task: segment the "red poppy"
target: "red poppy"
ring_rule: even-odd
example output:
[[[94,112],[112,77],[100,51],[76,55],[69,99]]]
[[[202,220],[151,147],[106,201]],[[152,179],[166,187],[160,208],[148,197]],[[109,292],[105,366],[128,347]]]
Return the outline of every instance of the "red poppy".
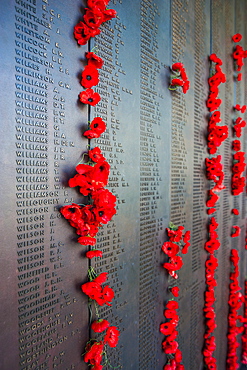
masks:
[[[232,40],[237,43],[238,42],[240,42],[242,38],[242,35],[239,33],[236,34],[232,36]]]
[[[171,293],[176,297],[180,296],[179,295],[179,287],[175,286],[175,287],[170,288]]]
[[[91,184],[93,185],[94,189],[94,190],[99,189],[106,186],[108,182],[108,178],[110,170],[110,165],[105,161],[98,163],[93,167],[91,172],[90,175]]]
[[[72,221],[77,222],[82,216],[82,210],[80,206],[74,203],[70,204],[72,205],[65,206],[60,209],[60,211],[65,218]]]
[[[168,228],[166,228],[170,241],[175,242],[180,242],[182,238],[183,234],[184,227],[180,226],[175,230]]]
[[[97,93],[92,89],[89,88],[84,91],[82,91],[79,95],[79,99],[82,103],[92,105],[90,106],[95,106],[101,99],[100,95]]]
[[[92,198],[94,201],[94,206],[98,208],[103,208],[101,207],[107,208],[107,207],[111,208],[115,206],[116,202],[116,196],[113,194],[107,189],[101,188],[103,189],[99,189],[92,192]]]
[[[109,286],[105,286],[103,289],[102,293],[104,301],[105,304],[109,306],[111,306],[111,304],[110,304],[115,295],[113,289],[112,290]]]
[[[172,341],[170,342],[166,340],[162,343],[162,345],[164,353],[169,354],[174,354],[178,348],[178,342],[176,341]]]
[[[102,153],[100,148],[99,147],[95,147],[94,149],[89,150],[88,154],[90,158],[93,162],[99,163],[105,161],[105,158]]]
[[[184,81],[178,78],[175,78],[171,80],[171,86],[183,86],[184,82]]]
[[[181,251],[182,254],[187,254],[188,253],[188,249],[191,244],[188,242],[186,242],[183,247]]]
[[[117,344],[119,339],[119,331],[116,326],[112,326],[108,328],[106,334],[104,338],[104,343],[107,343],[111,348],[116,347]]]
[[[95,67],[87,65],[82,72],[82,74],[81,85],[85,88],[90,88],[93,86],[97,85],[99,82],[99,75],[98,71]]]
[[[166,304],[166,308],[169,309],[178,309],[179,307],[178,301],[177,303],[175,300],[169,300]]]
[[[92,251],[88,251],[86,254],[86,257],[90,259],[94,258],[95,257],[102,257],[103,255],[102,251],[100,250],[90,250]]]
[[[180,363],[182,360],[183,359],[181,350],[177,349],[176,353],[175,351],[174,360],[178,363]]]
[[[98,8],[102,10],[102,11],[105,10],[105,9],[109,2],[109,0],[88,0],[87,3],[87,5],[88,7],[93,9],[94,8]]]
[[[209,197],[210,197],[207,201],[206,203],[207,207],[214,207],[219,198],[220,197],[216,194],[215,193],[213,190],[209,190],[208,193]]]
[[[217,258],[212,255],[210,255],[208,259],[205,263],[205,264],[207,271],[214,272],[215,270],[218,266],[218,262]]]
[[[94,246],[96,243],[96,239],[90,236],[82,236],[80,237],[79,237],[77,241],[82,245],[86,245],[85,246],[89,245]]]
[[[183,267],[183,262],[181,257],[179,256],[175,256],[170,258],[170,262],[168,263],[164,263],[163,266],[165,268],[168,270],[176,271],[180,269],[181,269],[182,265]]]
[[[241,149],[241,144],[240,140],[233,140],[232,143],[232,149],[235,151],[240,151]]]
[[[237,81],[242,81],[242,73],[239,73],[237,76]]]
[[[92,299],[94,299],[100,295],[102,291],[102,288],[100,284],[93,281],[92,282],[88,282],[82,285],[81,287],[82,291]]]
[[[94,367],[100,365],[101,360],[102,361],[104,345],[102,341],[98,342],[97,341],[92,344],[91,343],[87,344],[86,349],[86,353],[84,356],[84,361],[87,362],[85,363],[90,362],[90,364],[94,365]]]
[[[107,224],[112,218],[116,213],[116,211],[115,207],[109,207],[105,208],[101,207],[102,208],[96,208],[96,206],[93,210],[93,213],[94,211],[96,221],[100,223]]]
[[[105,18],[103,12],[98,8],[94,7],[93,9],[87,8],[86,7],[86,12],[83,18],[88,27],[92,29],[97,30],[100,26],[105,20]]]
[[[238,237],[239,236],[241,232],[241,228],[240,227],[236,225],[237,226],[232,226],[233,231],[234,230],[231,235],[231,237]]]
[[[162,246],[162,248],[161,248],[164,253],[170,257],[172,257],[176,255],[179,251],[179,246],[176,244],[169,241],[167,242],[165,242]]]
[[[99,69],[102,68],[102,67],[104,63],[103,59],[94,53],[92,52],[87,52],[86,55],[88,66],[91,66]]]
[[[116,17],[117,13],[114,9],[107,9],[103,12],[104,16],[104,21],[106,21],[111,20],[111,19]]]
[[[185,81],[182,87],[182,90],[184,94],[188,91],[190,86],[190,82],[188,81],[189,80]]]
[[[172,66],[172,70],[175,71],[181,71],[182,67],[183,69],[183,64],[178,62],[176,64],[175,62]]]
[[[93,30],[93,29],[87,26],[84,22],[80,21],[74,28],[74,36],[77,41],[79,45],[85,45],[91,37],[94,37],[100,33],[100,30],[98,29]]]
[[[106,320],[100,319],[96,321],[94,321],[91,325],[91,329],[95,332],[100,333],[106,330],[110,325],[110,323]]]
[[[219,240],[214,239],[207,241],[205,244],[204,248],[208,253],[212,253],[216,250],[218,250],[220,246],[220,244]]]
[[[98,283],[99,284],[104,284],[102,283],[106,282],[108,273],[106,272],[102,272],[104,273],[100,273],[94,280],[94,282]]]
[[[162,323],[160,326],[160,332],[165,335],[167,336],[171,334],[172,334],[173,330],[174,332],[175,326],[175,325],[170,322],[165,322],[167,323]]]
[[[85,132],[84,131],[84,136],[88,137],[89,139],[94,138],[98,138],[106,129],[106,125],[104,121],[99,117],[97,117],[93,119],[89,127],[91,129]]]
[[[219,57],[218,58],[216,54],[212,54],[209,56],[209,60],[211,60],[213,62],[219,64],[217,65],[222,65],[222,61]]]
[[[207,214],[211,215],[212,214],[215,212],[216,212],[216,208],[211,208],[207,210]]]

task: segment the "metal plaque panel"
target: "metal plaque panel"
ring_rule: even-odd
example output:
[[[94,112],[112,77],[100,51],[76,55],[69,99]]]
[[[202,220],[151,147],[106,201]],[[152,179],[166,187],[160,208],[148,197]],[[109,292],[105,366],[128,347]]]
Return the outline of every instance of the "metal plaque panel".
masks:
[[[116,291],[112,306],[99,307],[98,313],[121,331],[118,346],[107,350],[108,361],[104,368],[159,370],[166,364],[167,357],[162,351],[163,334],[159,332],[160,323],[165,321],[163,314],[165,304],[170,297],[169,288],[176,285],[180,286],[178,340],[185,368],[192,370],[203,369],[203,356],[205,269],[208,215],[205,204],[210,183],[205,176],[205,159],[208,155],[206,139],[207,135],[208,113],[205,103],[208,94],[209,54],[217,53],[222,59],[227,81],[220,86],[222,124],[228,124],[230,136],[219,149],[224,167],[226,188],[220,194],[216,215],[221,246],[217,253],[219,261],[215,304],[217,328],[215,332],[217,348],[215,352],[219,369],[224,369],[227,350],[227,324],[230,263],[230,248],[238,248],[240,256],[240,284],[243,288],[246,271],[245,239],[246,229],[246,193],[233,197],[231,193],[232,137],[233,104],[246,104],[247,68],[243,69],[243,82],[238,84],[234,78],[231,35],[238,32],[243,34],[242,46],[247,49],[247,39],[245,22],[247,7],[246,1],[178,0],[165,1],[137,0],[113,0],[107,5],[117,11],[117,17],[101,25],[101,33],[84,46],[78,46],[73,36],[74,25],[82,18],[86,2],[67,0],[2,0],[0,20],[1,38],[1,59],[0,70],[2,85],[0,102],[1,196],[1,344],[0,369],[5,370],[53,369],[67,370],[88,368],[82,357],[86,341],[96,333],[90,332],[88,302],[80,287],[87,279],[87,267],[93,267],[97,273],[108,272],[107,283]],[[108,188],[117,198],[117,213],[109,223],[99,229],[96,246],[103,251],[103,258],[90,262],[85,257],[86,248],[78,244],[76,232],[60,214],[59,207],[75,202],[83,205],[85,200],[76,189],[68,187],[68,181],[75,173],[75,168],[88,148],[88,141],[82,135],[89,121],[98,116],[105,120],[107,128],[100,138],[90,141],[90,147],[99,146],[111,167]],[[170,221],[191,231],[191,246],[188,254],[183,257],[184,265],[176,281],[169,278],[162,265],[167,260],[160,248],[167,239],[166,230]],[[80,74],[86,63],[85,52],[93,49],[105,62],[99,73],[99,84],[93,89],[101,95],[101,100],[96,106],[88,108],[77,101],[81,89]],[[188,93],[168,90],[173,62],[183,62],[191,84]],[[229,238],[233,224],[241,226],[241,238]],[[238,216],[230,214],[233,207],[241,210]],[[242,136],[242,148],[246,151],[246,137]]]

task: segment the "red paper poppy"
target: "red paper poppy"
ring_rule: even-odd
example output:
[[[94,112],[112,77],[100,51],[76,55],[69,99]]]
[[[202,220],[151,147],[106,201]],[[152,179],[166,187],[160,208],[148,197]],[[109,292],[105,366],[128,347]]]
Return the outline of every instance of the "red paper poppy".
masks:
[[[114,9],[107,9],[103,12],[104,16],[104,21],[106,21],[111,20],[111,19],[116,17],[117,13]]]
[[[93,29],[87,26],[84,22],[80,21],[74,28],[74,36],[77,41],[79,45],[85,45],[91,37],[94,37],[100,33],[100,30],[98,29],[93,30]]]
[[[109,0],[87,0],[87,6],[92,9],[97,8],[98,8],[103,11],[103,9],[104,11],[109,2]]]
[[[239,73],[237,76],[237,81],[242,81],[242,73]]]
[[[219,64],[217,65],[222,65],[222,61],[219,57],[218,58],[216,54],[211,54],[209,57],[209,59],[213,62]]]
[[[169,241],[167,242],[165,242],[162,246],[162,248],[161,248],[164,253],[170,257],[174,257],[179,251],[179,246],[176,244]]]
[[[99,75],[98,71],[95,67],[87,65],[82,72],[81,85],[85,88],[90,88],[93,86],[97,85],[99,82]]]
[[[234,215],[239,215],[239,211],[235,208],[234,209],[233,207],[232,212]]]
[[[94,201],[94,206],[98,208],[103,208],[101,207],[108,208],[108,207],[110,208],[114,207],[116,203],[116,196],[109,191],[108,189],[102,189],[96,190],[92,192],[92,198]]]
[[[179,307],[179,305],[177,301],[173,300],[169,300],[166,304],[166,308],[169,309],[178,309]]]
[[[86,245],[85,246],[89,245],[94,246],[96,243],[96,239],[90,236],[82,236],[80,237],[79,237],[77,241],[82,245]]]
[[[178,348],[178,342],[176,341],[168,342],[166,339],[162,344],[163,349],[164,353],[169,354],[174,354]]]
[[[105,158],[102,153],[100,148],[99,147],[95,147],[95,148],[88,151],[88,154],[91,160],[96,163],[104,162],[105,160]]]
[[[207,210],[207,214],[211,215],[212,214],[216,212],[216,208],[211,208]]]
[[[93,186],[95,190],[106,186],[108,182],[108,178],[110,170],[110,165],[105,161],[98,163],[93,167],[91,172],[90,175],[91,183]]]
[[[86,12],[83,18],[88,27],[92,29],[97,30],[100,26],[105,20],[105,17],[102,11],[98,8],[94,7],[93,9],[87,8],[86,7]]]
[[[171,86],[183,86],[184,82],[184,81],[178,78],[175,78],[171,80]]]
[[[105,286],[103,289],[102,293],[104,301],[105,304],[109,306],[111,306],[111,304],[110,304],[115,295],[113,289],[112,290],[109,286]]]
[[[104,273],[100,273],[94,280],[94,282],[95,282],[101,285],[102,284],[105,282],[106,282],[108,273],[106,272],[102,272]]]
[[[179,287],[175,286],[175,287],[170,288],[171,293],[176,297],[180,296],[179,295]]]
[[[82,91],[79,95],[79,99],[82,103],[92,105],[90,106],[95,106],[101,99],[100,95],[93,90],[88,88],[84,91]]]
[[[234,230],[232,234],[231,233],[231,237],[238,237],[239,236],[241,232],[241,228],[240,227],[236,225],[237,226],[232,226],[233,231]]]
[[[102,251],[100,250],[90,250],[92,251],[88,251],[86,254],[86,257],[90,259],[94,258],[95,257],[102,257],[103,255]]]
[[[104,121],[99,117],[97,117],[93,119],[89,127],[91,129],[85,132],[84,131],[84,136],[90,139],[94,138],[98,138],[106,129],[106,125]]]
[[[188,81],[189,80],[185,81],[182,87],[182,90],[184,94],[187,93],[188,89],[189,91],[190,86],[190,82]]]
[[[183,69],[183,64],[178,62],[176,64],[175,62],[172,66],[172,70],[175,71],[181,71],[182,67]]]
[[[94,53],[92,52],[87,52],[86,55],[88,66],[97,68],[98,69],[102,68],[102,67],[104,63],[103,59]]]
[[[112,326],[108,328],[106,334],[104,338],[104,343],[107,343],[111,348],[116,347],[117,344],[119,339],[119,331],[116,326]]]
[[[175,325],[170,322],[165,322],[167,323],[162,323],[160,326],[160,332],[165,335],[167,336],[171,334],[172,334],[173,330],[174,332],[175,326]]]
[[[163,266],[165,268],[168,270],[176,271],[180,269],[181,269],[182,265],[183,267],[183,262],[181,257],[179,256],[175,256],[170,258],[170,262],[168,263],[164,263]]]
[[[240,151],[241,149],[241,144],[240,140],[233,140],[232,143],[232,149],[235,151]]]
[[[91,325],[91,329],[95,332],[100,333],[106,330],[110,325],[110,323],[106,320],[100,319],[96,321],[94,321]]]
[[[237,43],[241,41],[242,37],[243,36],[239,33],[236,34],[232,36],[232,40]]]
[[[97,341],[92,344],[90,342],[86,347],[86,353],[84,356],[84,361],[87,362],[85,363],[90,362],[90,364],[95,366],[99,366],[101,361],[102,361],[104,345],[102,341],[98,342]]]

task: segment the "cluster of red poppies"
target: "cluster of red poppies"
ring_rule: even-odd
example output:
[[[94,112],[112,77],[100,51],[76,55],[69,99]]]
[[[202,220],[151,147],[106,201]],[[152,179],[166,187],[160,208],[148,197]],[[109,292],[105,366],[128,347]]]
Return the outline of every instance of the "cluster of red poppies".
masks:
[[[101,99],[100,95],[91,88],[91,87],[96,86],[99,82],[99,74],[98,69],[101,69],[103,65],[103,60],[93,52],[87,52],[86,55],[87,63],[88,63],[84,68],[81,75],[81,84],[86,90],[81,92],[79,95],[79,99],[82,103],[87,104],[94,106],[99,103]]]
[[[87,162],[78,164],[76,168],[77,174],[69,180],[69,187],[79,187],[79,191],[83,196],[88,197],[88,204],[83,206],[73,203],[72,204],[61,208],[61,212],[80,237],[78,239],[79,243],[86,246],[94,246],[96,242],[95,236],[102,225],[108,223],[116,212],[116,197],[109,190],[105,189],[108,182],[110,167],[98,146],[83,155],[82,163],[87,156]],[[101,333],[105,332],[102,340],[89,339],[85,350],[84,361],[90,365],[92,370],[99,370],[103,369],[102,361],[105,353],[105,345],[112,347],[116,347],[119,336],[119,330],[114,326],[110,326],[110,323],[106,320],[99,319],[98,312],[95,305],[97,320],[92,323],[91,328],[95,333]],[[106,10],[109,0],[88,0],[84,21],[76,25],[74,29],[74,35],[79,45],[85,45],[90,38],[100,33],[99,27],[102,23],[116,16],[115,10]],[[93,52],[86,52],[87,64],[81,74],[81,84],[86,90],[79,94],[79,98],[82,103],[94,106],[100,101],[100,95],[91,88],[99,83],[99,74],[98,70],[103,67],[103,60]],[[103,285],[107,279],[107,273],[96,274],[91,266],[88,270],[89,281],[81,285],[81,289],[89,298],[89,305],[91,305],[92,301],[100,306],[111,306],[112,299],[114,298],[114,291],[107,285]],[[95,117],[90,124],[88,129],[83,135],[89,139],[98,138],[106,129],[106,123],[99,117]],[[102,257],[102,250],[92,249],[86,252],[86,257],[90,259],[96,257]]]
[[[221,122],[220,113],[220,111],[216,111],[211,114],[211,115],[209,119],[208,128],[208,135],[207,140],[208,146],[208,150],[210,154],[215,154],[217,150],[217,148],[221,146],[222,142],[228,137],[228,129],[227,125],[221,126],[217,126],[217,123]]]
[[[233,156],[232,176],[232,183],[231,185],[232,189],[232,193],[233,195],[237,195],[241,194],[244,190],[245,184],[245,178],[246,177],[242,176],[246,166],[245,161],[245,153],[241,151],[237,151]]]
[[[103,22],[107,21],[115,17],[117,13],[115,10],[106,8],[110,0],[87,0],[87,7],[85,10],[85,14],[83,17],[83,21],[80,21],[74,28],[74,36],[77,41],[79,45],[84,45],[88,42],[91,37],[95,37],[96,35],[100,34],[101,30],[99,28]]]
[[[176,90],[178,86],[181,86],[184,94],[189,90],[190,84],[186,71],[182,63],[177,62],[172,65],[172,71],[176,72],[176,76],[172,76],[170,85],[169,89],[172,90]]]
[[[119,330],[114,326],[110,326],[110,324],[107,320],[103,319],[99,319],[94,321],[91,325],[91,329],[96,333],[100,334],[105,332],[104,337],[100,340],[90,340],[86,346],[86,352],[84,356],[84,361],[88,363],[93,366],[92,369],[97,370],[103,369],[103,366],[101,364],[103,357],[105,345],[106,344],[113,348],[117,345],[119,337]],[[103,287],[102,285],[106,282],[107,278],[107,274],[106,272],[96,275],[94,271],[91,267],[89,270],[89,276],[90,282],[84,283],[81,287],[82,291],[91,299],[89,300],[95,300],[97,304],[101,306],[106,305],[111,306],[111,302],[114,297],[114,291],[107,285]]]
[[[233,57],[236,67],[235,67],[237,72],[240,72],[244,64],[243,60],[247,57],[247,50],[244,50],[242,46],[238,45],[237,44],[233,52]],[[236,43],[240,42],[242,38],[242,35],[238,33],[232,37],[232,40]],[[238,73],[237,78],[238,82],[242,80],[242,73]]]
[[[165,306],[164,317],[170,321],[160,324],[160,332],[167,336],[162,345],[164,353],[171,355],[168,359],[168,363],[164,366],[164,370],[183,370],[185,366],[181,364],[182,360],[182,353],[178,347],[178,343],[175,339],[177,338],[178,332],[176,329],[179,322],[179,317],[176,311],[179,307],[178,303],[174,300],[169,300]],[[170,240],[162,245],[162,250],[169,258],[169,262],[162,265],[174,279],[178,279],[177,271],[184,265],[181,257],[177,255],[180,252],[186,254],[190,245],[190,231],[184,232],[184,227],[181,226],[177,227],[170,222],[170,227],[166,229]],[[174,297],[179,297],[179,286],[175,286],[169,289]]]
[[[91,326],[92,330],[98,333],[102,333],[106,330],[103,340],[99,341],[95,340],[91,340],[91,341],[87,343],[85,350],[84,361],[90,365],[91,365],[90,370],[102,370],[103,366],[101,363],[103,359],[105,344],[109,345],[109,347],[116,347],[118,342],[119,334],[118,328],[114,326],[110,326],[109,322],[106,320],[98,320],[93,322]]]
[[[210,190],[212,190],[216,192],[220,192],[222,190],[226,188],[223,184],[224,177],[223,166],[221,162],[223,156],[219,155],[217,157],[207,158],[205,159],[206,169],[206,175],[208,180],[212,180],[215,184],[214,188]]]
[[[216,359],[213,356],[216,346],[214,331],[217,327],[215,318],[216,316],[214,305],[215,301],[215,288],[217,284],[215,277],[215,272],[219,263],[213,252],[219,249],[220,245],[217,230],[218,224],[214,216],[210,218],[208,229],[208,239],[204,246],[204,248],[209,254],[205,264],[205,281],[206,285],[204,309],[205,322],[206,328],[204,336],[204,343],[203,356],[206,369],[217,369]],[[228,126],[218,126],[217,124],[221,122],[221,115],[219,108],[222,102],[218,97],[220,84],[226,83],[226,78],[221,68],[223,62],[216,54],[212,54],[208,57],[211,62],[214,72],[208,80],[209,88],[209,93],[206,105],[210,113],[208,125],[208,150],[210,154],[215,154],[222,143],[228,136]],[[209,208],[206,212],[210,215],[217,211],[215,206],[219,198],[218,193],[226,188],[223,184],[224,179],[224,175],[221,155],[216,155],[218,156],[205,159],[206,169],[206,176],[208,180],[212,180],[215,184],[213,188],[208,191],[208,199],[205,205]],[[214,68],[212,63],[215,63]]]
[[[246,365],[247,365],[247,280],[245,280],[245,287],[244,304],[244,316],[243,314],[244,320],[244,330],[242,336],[242,358],[241,362]]]
[[[226,82],[226,78],[221,68],[222,64],[222,60],[215,54],[211,54],[209,57],[210,62],[215,63],[214,71],[216,72],[208,79],[209,89],[209,95],[207,100],[206,105],[210,113],[208,125],[208,149],[210,154],[215,154],[218,148],[222,143],[228,136],[228,126],[218,126],[217,124],[221,122],[221,114],[219,110],[218,110],[222,102],[218,97],[220,84]],[[217,210],[214,207],[219,198],[219,197],[215,192],[219,192],[225,188],[223,185],[224,177],[223,166],[221,163],[221,156],[219,155],[216,157],[208,158],[207,157],[205,161],[206,165],[206,175],[209,180],[213,180],[215,184],[214,188],[209,190],[208,194],[209,198],[206,203],[206,204],[210,209],[207,210],[208,215],[213,213]]]
[[[217,369],[216,360],[213,356],[213,352],[214,352],[216,348],[215,337],[212,335],[217,326],[215,319],[216,316],[214,307],[215,299],[215,294],[214,289],[217,285],[217,282],[215,278],[215,272],[218,266],[218,260],[214,255],[214,251],[220,247],[220,243],[218,239],[218,235],[216,230],[218,225],[214,217],[211,217],[209,225],[209,240],[205,244],[205,249],[209,254],[205,264],[205,281],[206,285],[205,298],[204,312],[206,329],[204,336],[204,347],[203,351],[204,361],[208,369]]]
[[[208,108],[211,113],[209,120],[208,127],[208,146],[210,154],[216,154],[217,149],[228,136],[228,126],[218,126],[217,124],[221,122],[221,113],[217,110],[220,106],[222,102],[218,97],[220,84],[226,82],[225,74],[222,72],[221,68],[222,62],[220,58],[218,58],[216,54],[211,54],[209,58],[211,62],[215,62],[215,73],[208,79],[209,89],[209,95],[206,104]]]
[[[239,259],[238,251],[236,249],[232,249],[230,259],[233,265],[233,270],[230,274],[229,295],[228,306],[229,304],[228,325],[228,332],[227,337],[228,341],[227,364],[227,370],[235,370],[239,368],[238,362],[237,349],[239,346],[237,339],[237,335],[243,331],[243,326],[238,327],[237,324],[238,321],[243,322],[243,317],[238,314],[238,310],[241,308],[243,300],[242,294],[240,292],[241,288],[238,283],[239,269],[238,265]]]
[[[79,243],[83,245],[95,245],[96,241],[95,237],[102,224],[107,224],[116,212],[116,196],[114,195],[108,190],[103,187],[107,185],[110,167],[103,156],[99,157],[100,150],[97,146],[95,149],[89,151],[89,157],[91,154],[94,159],[93,165],[85,164],[79,164],[76,168],[77,174],[69,180],[69,186],[74,187],[78,186],[81,193],[85,196],[89,196],[93,203],[82,207],[76,204],[74,204],[62,207],[61,212],[63,215],[69,222],[71,226],[76,228],[77,234],[81,236],[78,240]],[[92,152],[96,152],[97,159],[93,157]]]
[[[183,262],[181,257],[177,255],[180,251],[180,247],[183,241],[184,244],[181,249],[181,253],[186,254],[190,245],[190,231],[187,231],[183,234],[184,227],[180,226],[177,228],[167,228],[167,232],[169,237],[169,241],[164,243],[162,246],[162,250],[169,258],[169,262],[163,264],[163,267],[168,271],[169,275],[176,279],[178,278],[177,272],[183,266]]]
[[[179,317],[177,313],[179,307],[178,302],[173,300],[169,300],[166,304],[164,312],[164,316],[168,321],[160,325],[160,332],[166,336],[166,339],[162,342],[163,351],[168,355],[172,355],[173,358],[169,357],[168,362],[163,369],[166,370],[184,370],[184,365],[181,364],[182,360],[182,354],[181,350],[177,347],[179,346],[176,340],[178,333],[176,329],[179,322]]]

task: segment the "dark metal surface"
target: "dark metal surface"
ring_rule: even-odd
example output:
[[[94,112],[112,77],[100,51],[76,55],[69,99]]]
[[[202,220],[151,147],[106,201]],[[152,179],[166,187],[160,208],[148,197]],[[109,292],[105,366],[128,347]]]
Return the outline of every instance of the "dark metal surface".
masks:
[[[89,334],[87,300],[80,290],[80,285],[87,280],[88,263],[85,257],[86,248],[77,244],[75,232],[60,215],[58,207],[73,202],[83,203],[75,189],[69,189],[67,183],[87,146],[87,140],[81,136],[88,122],[88,110],[76,101],[81,90],[78,76],[84,65],[84,52],[94,47],[105,62],[100,72],[100,83],[95,88],[102,96],[101,102],[90,110],[90,119],[100,115],[107,123],[107,129],[100,139],[91,141],[92,145],[100,147],[112,167],[108,187],[117,197],[117,214],[110,223],[102,228],[97,237],[97,245],[104,253],[104,257],[93,264],[97,272],[108,272],[108,283],[116,291],[112,307],[99,309],[102,316],[118,327],[121,333],[119,345],[108,353],[110,364],[123,369],[157,370],[163,368],[166,360],[161,344],[164,336],[159,333],[159,324],[164,321],[163,310],[167,298],[168,277],[161,265],[165,258],[159,250],[166,237],[165,229],[170,221],[191,231],[191,249],[184,259],[184,266],[179,275],[180,297],[179,343],[183,352],[185,369],[196,370],[203,368],[202,353],[204,327],[203,308],[205,250],[207,215],[205,209],[205,195],[209,184],[204,175],[204,160],[207,155],[205,135],[207,127],[205,101],[207,97],[208,55],[215,51],[223,60],[223,69],[227,76],[227,84],[221,85],[222,121],[230,127],[232,118],[231,105],[246,103],[246,86],[234,87],[230,54],[232,46],[230,39],[235,32],[244,33],[244,17],[246,6],[245,2],[200,0],[186,1],[113,0],[108,6],[118,10],[117,18],[101,26],[102,32],[86,46],[78,48],[73,36],[73,28],[80,18],[82,9],[81,1],[12,1],[2,0],[0,13],[1,49],[0,71],[2,84],[0,103],[1,119],[0,129],[1,173],[1,273],[1,349],[0,368],[4,370],[53,369],[67,370],[88,368],[80,357]],[[230,190],[231,147],[229,138],[221,148],[226,176],[226,188],[217,207],[217,212],[222,246],[218,253],[219,262],[216,310],[217,316],[217,359],[220,369],[224,369],[226,352],[227,310],[229,263],[229,251],[233,246],[241,251],[241,286],[246,272],[244,246],[246,204],[244,193],[233,200]],[[192,87],[186,95],[168,90],[170,65],[177,60],[184,63]],[[242,227],[242,235],[238,242],[229,238],[232,221]],[[231,220],[230,211],[233,206],[241,207],[240,215]]]

